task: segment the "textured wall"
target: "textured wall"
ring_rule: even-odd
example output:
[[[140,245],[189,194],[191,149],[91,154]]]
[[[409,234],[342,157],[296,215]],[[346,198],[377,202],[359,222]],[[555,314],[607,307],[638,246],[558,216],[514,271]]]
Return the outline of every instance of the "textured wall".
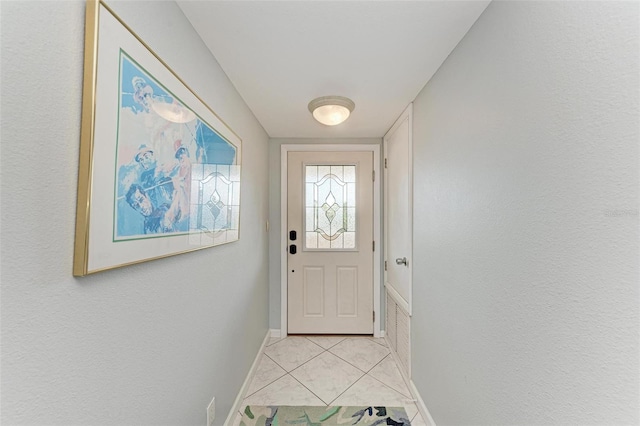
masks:
[[[638,424],[639,249],[638,245],[639,75],[638,2],[503,2],[493,1],[414,103],[415,195],[413,378],[437,424]]]
[[[75,217],[81,99],[84,11],[84,1],[44,2],[2,2],[2,122],[1,322],[2,340],[1,424],[10,425],[204,425],[210,398],[217,396],[217,425],[224,421],[268,328],[268,246],[264,225],[268,212],[267,136],[174,2],[120,2],[111,4],[122,17],[243,139],[241,238],[240,242],[75,279],[71,276]]]
[[[302,138],[298,139],[292,138],[272,138],[269,143],[269,221],[270,225],[269,250],[269,278],[270,283],[269,298],[269,320],[270,328],[279,330],[281,326],[281,264],[281,199],[280,195],[281,187],[281,145],[287,144],[381,144],[381,139],[375,138],[344,138],[324,139]],[[382,283],[381,285],[381,294],[383,294]],[[383,305],[380,310],[385,310]],[[380,321],[384,321],[383,315]]]

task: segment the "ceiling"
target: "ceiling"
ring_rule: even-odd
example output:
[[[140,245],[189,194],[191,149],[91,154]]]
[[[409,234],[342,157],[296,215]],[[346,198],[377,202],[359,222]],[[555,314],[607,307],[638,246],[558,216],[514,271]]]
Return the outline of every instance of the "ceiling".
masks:
[[[406,107],[413,100],[488,5],[489,1],[183,1],[178,4],[271,138],[309,138],[382,137]],[[337,95],[350,97],[357,104],[349,120],[338,126],[324,126],[313,119],[306,106],[314,97]]]

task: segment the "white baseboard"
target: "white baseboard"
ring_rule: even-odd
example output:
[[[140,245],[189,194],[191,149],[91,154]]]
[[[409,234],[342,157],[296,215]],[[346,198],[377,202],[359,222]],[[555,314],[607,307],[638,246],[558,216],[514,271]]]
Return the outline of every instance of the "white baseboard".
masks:
[[[411,380],[409,380],[409,389],[416,401],[417,407],[423,418],[427,426],[437,426],[431,415],[419,392],[416,387],[414,382]]]
[[[402,368],[398,368],[403,379],[415,402],[419,412],[427,425],[428,426],[436,426],[436,424],[432,417],[417,388],[412,380],[408,377],[406,375]],[[401,366],[401,363],[399,362],[398,355],[389,343],[388,339],[385,338],[385,340],[396,365]]]
[[[224,425],[227,426],[231,425],[241,406],[244,395],[255,374],[262,355],[267,344],[272,336],[273,330],[268,330],[260,348],[248,373],[245,380],[240,389],[232,407],[225,421]],[[279,333],[279,330],[275,330]]]

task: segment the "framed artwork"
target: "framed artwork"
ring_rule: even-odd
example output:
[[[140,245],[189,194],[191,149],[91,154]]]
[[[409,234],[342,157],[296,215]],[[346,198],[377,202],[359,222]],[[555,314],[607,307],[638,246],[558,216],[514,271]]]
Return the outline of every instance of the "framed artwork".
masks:
[[[159,58],[103,1],[89,0],[87,4],[82,118],[75,245],[73,275],[79,276],[228,243],[239,240],[241,140],[164,61]]]

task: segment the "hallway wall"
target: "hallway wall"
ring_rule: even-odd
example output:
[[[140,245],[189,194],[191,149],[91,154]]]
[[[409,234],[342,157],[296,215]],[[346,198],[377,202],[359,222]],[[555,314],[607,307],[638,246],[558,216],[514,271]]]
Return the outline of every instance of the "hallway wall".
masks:
[[[639,125],[639,4],[635,2],[512,2],[493,1],[414,102],[414,316],[412,320],[413,379],[437,424],[638,424],[638,410],[639,266],[638,195]]]
[[[73,279],[72,275],[84,39],[84,1],[3,1],[1,7],[2,108],[1,193],[1,328],[2,334],[1,423],[8,425],[205,425],[206,407],[215,395],[218,426],[224,421],[268,329],[268,241],[264,226],[268,213],[268,137],[175,3],[171,2],[109,2],[121,16],[243,139],[241,235],[240,242]]]

